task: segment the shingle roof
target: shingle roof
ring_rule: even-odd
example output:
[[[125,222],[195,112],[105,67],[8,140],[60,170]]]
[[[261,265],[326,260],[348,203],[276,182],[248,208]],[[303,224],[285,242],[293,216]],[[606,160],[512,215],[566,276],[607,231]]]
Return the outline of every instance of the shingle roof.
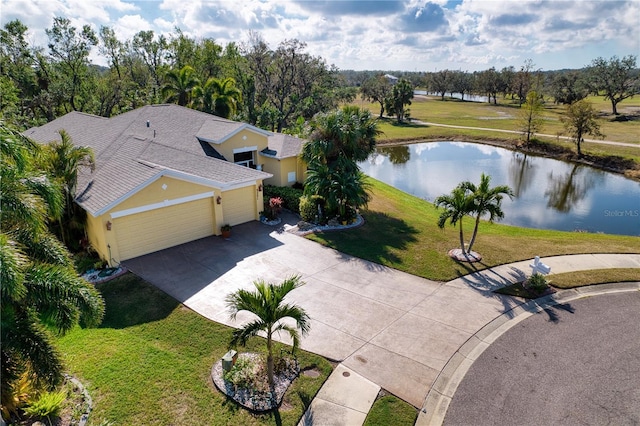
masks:
[[[79,112],[72,112],[40,127],[27,130],[24,134],[37,142],[46,143],[59,139],[58,131],[64,128],[76,145],[92,147],[96,157],[96,167],[93,173],[85,169],[79,172],[76,201],[90,213],[98,216],[152,181],[170,172],[221,188],[268,178],[273,175],[209,156],[198,138],[205,129],[209,138],[225,139],[224,132],[234,133],[243,128],[249,128],[258,132],[270,133],[246,124],[235,122],[172,104],[160,105],[149,105],[108,119]],[[292,148],[281,144],[277,150],[280,157],[283,152],[292,152]]]
[[[302,150],[303,140],[290,135],[279,133],[273,133],[269,136],[268,141],[269,151],[275,151],[276,153],[273,157],[280,159],[298,156]]]

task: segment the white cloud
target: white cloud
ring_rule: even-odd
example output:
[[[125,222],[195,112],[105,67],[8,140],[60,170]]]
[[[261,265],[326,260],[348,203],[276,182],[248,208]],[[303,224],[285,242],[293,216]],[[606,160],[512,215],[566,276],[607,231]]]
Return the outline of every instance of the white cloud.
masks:
[[[259,31],[273,49],[284,39],[296,38],[308,44],[307,52],[324,58],[340,68],[431,71],[444,68],[475,70],[513,65],[517,67],[530,57],[542,69],[584,66],[597,56],[637,54],[640,49],[640,41],[637,36],[637,18],[640,14],[640,1],[505,1],[465,0],[452,6],[448,0],[408,0],[404,2],[355,1],[336,1],[318,2],[282,0],[248,0],[226,1],[198,0],[164,0],[160,1],[124,0],[87,1],[83,0],[0,0],[2,25],[12,19],[19,19],[29,27],[35,44],[44,46],[47,40],[44,29],[51,27],[54,16],[66,16],[77,28],[89,23],[97,31],[102,24],[116,28],[119,38],[128,38],[140,30],[152,29],[157,33],[171,33],[177,27],[189,36],[214,38],[221,44],[246,39],[249,30]]]

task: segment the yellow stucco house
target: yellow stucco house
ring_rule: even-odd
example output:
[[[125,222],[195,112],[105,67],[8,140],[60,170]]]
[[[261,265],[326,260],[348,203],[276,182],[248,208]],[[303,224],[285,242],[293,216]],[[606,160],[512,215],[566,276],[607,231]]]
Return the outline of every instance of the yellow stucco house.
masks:
[[[263,207],[263,184],[286,186],[303,180],[304,166],[299,157],[303,141],[288,135],[272,133],[247,124],[232,121],[172,104],[146,106],[111,118],[105,118],[78,112],[72,112],[40,127],[28,130],[25,135],[38,142],[47,143],[60,138],[59,130],[65,129],[75,145],[92,147],[96,158],[95,171],[81,170],[77,187],[76,201],[87,213],[87,231],[90,244],[112,266],[128,259],[211,235],[219,235],[223,224],[235,225],[258,219]]]

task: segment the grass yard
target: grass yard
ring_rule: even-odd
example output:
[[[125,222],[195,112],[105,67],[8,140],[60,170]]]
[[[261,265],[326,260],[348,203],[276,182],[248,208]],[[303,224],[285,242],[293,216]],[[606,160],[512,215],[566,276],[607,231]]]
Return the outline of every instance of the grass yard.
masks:
[[[418,416],[418,412],[415,407],[392,395],[386,395],[376,400],[368,414],[363,426],[413,426]]]
[[[367,209],[361,212],[367,222],[361,227],[341,232],[310,234],[308,238],[346,253],[432,280],[447,281],[486,268],[531,258],[537,255],[544,256],[586,253],[640,253],[640,237],[541,230],[517,227],[485,222],[481,223],[474,250],[483,255],[482,262],[467,264],[455,262],[447,254],[448,250],[459,245],[458,228],[449,226],[442,230],[437,227],[439,213],[433,204],[407,194],[381,182],[369,178],[371,184],[372,198]],[[465,239],[470,238],[474,220],[464,218]]]
[[[197,425],[269,425],[274,424],[295,425],[332,370],[331,364],[322,357],[300,351],[298,355],[301,368],[316,366],[321,373],[319,378],[300,376],[288,390],[282,408],[276,413],[254,415],[229,400],[215,388],[210,377],[211,366],[226,353],[232,329],[208,320],[178,303],[172,298],[132,274],[127,274],[114,280],[97,286],[106,300],[106,316],[100,328],[92,329],[77,328],[65,336],[58,339],[58,345],[70,373],[78,377],[88,389],[95,405],[89,421],[91,425],[165,425],[174,424]],[[261,339],[253,339],[246,350],[264,352],[266,343]],[[282,346],[278,345],[275,353],[279,354]]]
[[[420,96],[413,99],[410,108],[412,118],[422,122],[506,130],[517,130],[519,106],[510,100],[500,100],[498,105],[485,103],[469,102],[445,98],[444,102],[438,97]],[[414,123],[397,124],[394,120],[385,118],[380,123],[380,130],[384,133],[378,138],[381,144],[392,142],[447,139],[517,142],[521,139],[521,135],[492,131],[449,128],[419,125]],[[635,144],[640,148],[640,119],[637,115],[640,108],[640,98],[627,99],[618,105],[618,110],[622,113],[636,113],[636,119],[628,121],[614,121],[612,116],[610,102],[601,97],[592,97],[587,98],[601,113],[601,131],[607,140]],[[585,154],[608,156],[613,155],[631,159],[640,164],[640,150],[630,147],[607,145],[585,142],[582,147]],[[565,107],[548,103],[545,107],[544,115],[545,123],[540,133],[552,135],[561,135],[564,131],[560,118]],[[370,109],[375,116],[379,116],[379,105],[360,100],[356,102],[361,107]],[[559,140],[554,137],[546,140],[575,151],[575,146],[572,142]]]
[[[551,285],[556,288],[565,289],[580,287],[589,285],[605,283],[626,282],[635,282],[640,281],[640,273],[638,269],[620,268],[612,268],[610,269],[600,269],[585,271],[578,271],[569,273],[551,274],[547,277]]]

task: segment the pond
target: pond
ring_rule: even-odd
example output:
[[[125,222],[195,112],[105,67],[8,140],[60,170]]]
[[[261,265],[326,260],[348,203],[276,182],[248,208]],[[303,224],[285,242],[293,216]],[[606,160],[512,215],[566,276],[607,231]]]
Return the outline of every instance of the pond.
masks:
[[[491,186],[509,185],[516,195],[511,201],[507,196],[501,204],[506,217],[499,223],[532,228],[640,236],[640,183],[623,177],[586,166],[525,154],[487,145],[458,142],[432,142],[390,147],[379,147],[371,157],[360,165],[364,173],[408,193],[432,202],[440,195],[447,194],[462,181],[470,181],[478,185],[482,171],[491,176]]]

